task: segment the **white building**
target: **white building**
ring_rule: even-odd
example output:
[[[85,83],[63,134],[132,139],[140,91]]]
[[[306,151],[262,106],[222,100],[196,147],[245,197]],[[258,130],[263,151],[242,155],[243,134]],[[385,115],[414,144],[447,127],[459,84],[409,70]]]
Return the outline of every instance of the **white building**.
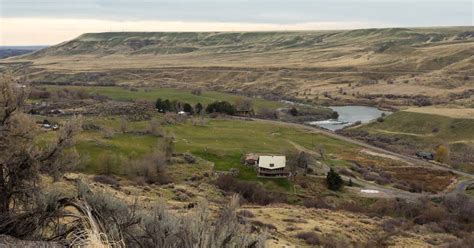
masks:
[[[289,176],[289,172],[286,168],[286,157],[284,156],[273,156],[269,155],[271,156],[259,156],[258,165],[258,176],[265,177],[285,177]]]

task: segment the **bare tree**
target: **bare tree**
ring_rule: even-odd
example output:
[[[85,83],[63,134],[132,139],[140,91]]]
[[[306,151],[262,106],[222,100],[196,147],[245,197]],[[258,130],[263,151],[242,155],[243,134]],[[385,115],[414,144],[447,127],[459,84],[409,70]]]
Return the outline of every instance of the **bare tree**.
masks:
[[[80,117],[64,125],[55,141],[43,146],[38,146],[35,138],[40,133],[31,117],[23,113],[23,108],[28,95],[28,86],[24,82],[16,80],[10,74],[3,74],[0,79],[0,102],[1,106],[0,121],[0,232],[18,236],[32,235],[34,231],[41,227],[42,222],[39,222],[39,218],[45,218],[46,210],[40,202],[44,195],[40,191],[38,185],[39,177],[42,172],[57,178],[68,168],[66,151],[72,149],[74,135],[80,130],[81,124]]]
[[[246,98],[241,97],[237,98],[235,102],[235,106],[237,110],[246,111],[250,111],[252,108],[253,103],[251,99],[250,98]]]
[[[128,125],[126,124],[128,124],[126,118],[123,116],[121,116],[120,121],[120,130],[122,133],[126,133],[128,129]]]

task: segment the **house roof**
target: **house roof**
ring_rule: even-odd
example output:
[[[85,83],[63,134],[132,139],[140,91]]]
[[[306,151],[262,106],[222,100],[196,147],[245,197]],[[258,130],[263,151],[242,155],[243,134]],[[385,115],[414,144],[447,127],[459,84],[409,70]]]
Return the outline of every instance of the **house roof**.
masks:
[[[269,169],[275,169],[284,168],[286,164],[286,157],[284,156],[260,156],[259,159],[258,167]]]

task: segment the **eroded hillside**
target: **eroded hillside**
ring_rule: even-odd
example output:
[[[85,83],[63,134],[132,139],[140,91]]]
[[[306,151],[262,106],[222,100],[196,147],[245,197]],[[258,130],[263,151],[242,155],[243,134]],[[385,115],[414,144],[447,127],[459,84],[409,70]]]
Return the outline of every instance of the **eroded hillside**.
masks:
[[[453,101],[462,105],[472,104],[470,89],[474,88],[474,29],[470,27],[423,29],[374,29],[342,31],[286,32],[173,33],[107,33],[85,34],[73,40],[24,56],[7,59],[2,63],[28,62],[21,64],[29,67],[30,79],[36,82],[69,84],[76,83],[101,84],[125,84],[191,88],[201,87],[224,91],[235,91],[258,95],[275,95],[315,102],[353,102],[383,105],[426,105]]]

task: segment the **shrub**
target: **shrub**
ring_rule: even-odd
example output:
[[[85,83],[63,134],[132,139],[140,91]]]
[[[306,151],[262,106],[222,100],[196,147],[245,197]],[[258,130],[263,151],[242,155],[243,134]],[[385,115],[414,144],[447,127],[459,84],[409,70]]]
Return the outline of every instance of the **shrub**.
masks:
[[[112,153],[108,152],[99,155],[99,159],[100,163],[98,166],[98,171],[102,174],[106,175],[110,175],[114,173],[118,173],[122,163],[119,157]]]
[[[109,127],[102,127],[101,130],[101,134],[103,138],[108,139],[112,139],[114,137],[115,133],[113,129]]]
[[[319,245],[321,244],[319,238],[319,236],[314,232],[300,232],[296,234],[296,238],[300,239],[305,241],[306,244],[311,245]]]
[[[275,109],[265,108],[260,108],[258,111],[258,115],[260,118],[269,119],[277,119],[278,117],[277,111]]]
[[[133,161],[128,168],[127,175],[138,182],[143,181],[152,184],[156,183],[159,184],[166,184],[172,182],[171,178],[170,178],[166,172],[167,161],[166,156],[164,153],[158,150],[156,150],[151,153],[145,156],[141,159]]]
[[[272,224],[268,223],[264,223],[260,221],[256,220],[252,220],[250,223],[254,226],[261,227],[259,228],[264,228],[268,230],[275,230],[275,231],[277,230],[276,226],[275,226]]]
[[[115,186],[119,185],[119,183],[117,179],[115,179],[115,177],[107,175],[95,175],[93,178],[94,181],[99,183],[106,184],[110,185]]]
[[[243,198],[249,202],[254,203],[261,205],[267,205],[273,202],[285,202],[285,196],[275,193],[266,191],[261,185],[257,183],[244,181],[240,181],[236,179],[231,175],[222,174],[214,182],[214,184],[224,191],[232,192],[240,194]]]
[[[298,110],[294,107],[292,107],[289,112],[292,116],[297,116],[298,114]]]
[[[331,168],[327,175],[326,180],[328,187],[331,190],[336,191],[340,190],[343,185],[343,181],[339,174],[336,172]]]
[[[248,218],[254,218],[255,216],[251,211],[247,210],[240,210],[237,214],[240,216]]]
[[[303,205],[308,208],[326,209],[333,209],[333,207],[325,202],[325,201],[319,198],[310,198],[308,199],[304,199],[303,201]]]
[[[443,163],[448,161],[449,157],[449,149],[447,145],[440,145],[436,148],[435,155],[435,160]]]
[[[202,94],[202,89],[196,88],[198,89],[193,89],[191,90],[191,94],[199,96]]]

